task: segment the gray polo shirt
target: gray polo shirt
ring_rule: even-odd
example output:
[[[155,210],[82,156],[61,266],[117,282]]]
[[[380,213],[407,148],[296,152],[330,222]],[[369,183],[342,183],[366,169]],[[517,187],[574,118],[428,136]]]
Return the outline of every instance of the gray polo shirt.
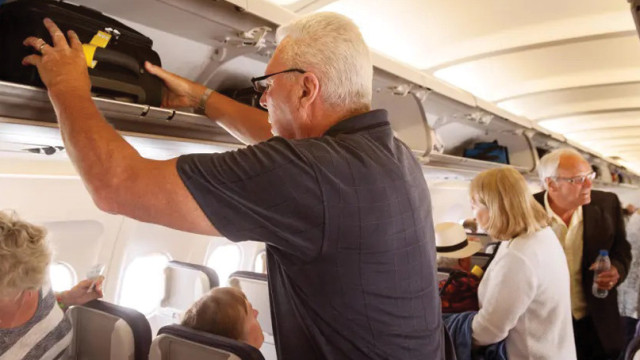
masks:
[[[407,146],[394,137],[385,110],[375,110],[343,121],[330,128],[322,137],[294,140],[275,137],[265,142],[239,150],[218,154],[194,154],[180,157],[177,167],[182,180],[212,223],[224,236],[233,241],[254,240],[266,243],[273,326],[279,359],[439,359],[443,353],[440,305],[437,293],[434,234],[429,193],[420,166]]]

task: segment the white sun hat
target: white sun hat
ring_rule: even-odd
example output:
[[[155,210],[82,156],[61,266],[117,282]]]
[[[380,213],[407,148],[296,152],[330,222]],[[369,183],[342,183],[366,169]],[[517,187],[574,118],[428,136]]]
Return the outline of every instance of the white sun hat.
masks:
[[[451,258],[463,258],[471,256],[480,250],[482,246],[480,243],[472,241],[468,241],[466,232],[460,224],[452,222],[445,222],[437,224],[435,227],[436,243],[436,251],[439,256]]]

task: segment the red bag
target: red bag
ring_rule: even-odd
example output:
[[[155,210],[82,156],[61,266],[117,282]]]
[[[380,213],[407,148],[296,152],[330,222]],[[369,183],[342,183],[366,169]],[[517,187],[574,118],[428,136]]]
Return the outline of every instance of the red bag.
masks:
[[[478,311],[479,308],[477,292],[480,281],[475,275],[461,270],[453,270],[447,279],[440,281],[439,285],[442,308],[442,313],[456,313],[468,311]]]

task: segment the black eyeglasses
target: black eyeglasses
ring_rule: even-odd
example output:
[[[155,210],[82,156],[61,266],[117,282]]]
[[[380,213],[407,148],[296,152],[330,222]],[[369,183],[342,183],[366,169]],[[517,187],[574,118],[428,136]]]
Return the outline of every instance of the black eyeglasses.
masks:
[[[251,78],[251,81],[255,90],[260,93],[264,92],[269,88],[270,84],[267,80],[271,77],[279,74],[291,72],[306,73],[306,71],[301,69],[293,68],[282,71],[258,77]]]

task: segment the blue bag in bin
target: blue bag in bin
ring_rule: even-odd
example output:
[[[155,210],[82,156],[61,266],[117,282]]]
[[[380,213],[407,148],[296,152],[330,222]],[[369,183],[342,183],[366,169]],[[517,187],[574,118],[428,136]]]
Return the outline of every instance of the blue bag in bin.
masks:
[[[509,156],[507,147],[498,144],[497,139],[492,142],[483,142],[475,143],[473,148],[464,150],[463,155],[464,157],[487,161],[496,162],[498,163],[509,164]]]

